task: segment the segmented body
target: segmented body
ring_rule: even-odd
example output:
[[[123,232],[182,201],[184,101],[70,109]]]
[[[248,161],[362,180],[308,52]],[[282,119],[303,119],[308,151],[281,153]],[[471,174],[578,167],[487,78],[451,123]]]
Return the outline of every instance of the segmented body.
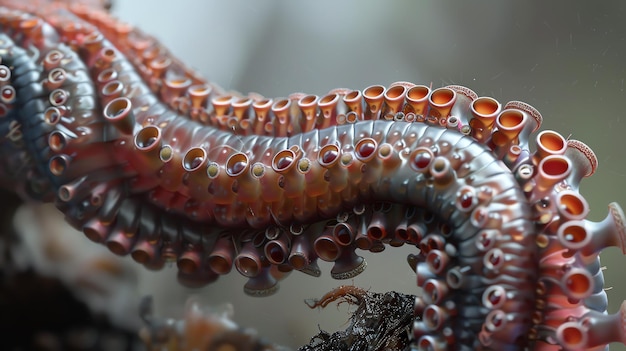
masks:
[[[292,269],[319,276],[316,259],[336,262],[330,274],[336,279],[352,278],[366,267],[355,249],[379,251],[386,245],[415,245],[417,250],[409,260],[425,293],[415,303],[414,346],[418,349],[551,349],[559,345],[568,349],[592,349],[622,338],[622,312],[613,317],[604,315],[606,304],[598,258],[599,251],[610,244],[625,249],[623,213],[614,203],[605,222],[593,224],[585,219],[589,208],[577,189],[581,178],[594,172],[597,162],[589,147],[550,131],[539,133],[533,154],[529,150],[529,137],[541,124],[541,114],[521,101],[502,105],[490,98],[479,98],[468,88],[451,86],[435,90],[404,82],[358,90],[336,90],[323,97],[295,94],[283,99],[228,95],[183,66],[152,38],[92,7],[62,3],[2,1],[0,49],[2,160],[0,172],[2,183],[28,197],[55,202],[71,224],[118,255],[129,254],[138,262],[155,269],[169,261],[178,263],[180,282],[194,286],[204,285],[235,268],[250,279],[244,288],[251,296],[274,293],[279,279]]]

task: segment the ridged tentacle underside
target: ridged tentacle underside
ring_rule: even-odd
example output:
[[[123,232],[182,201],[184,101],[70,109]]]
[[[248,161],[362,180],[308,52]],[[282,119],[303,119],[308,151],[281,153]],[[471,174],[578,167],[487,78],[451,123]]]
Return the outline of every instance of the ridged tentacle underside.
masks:
[[[425,294],[416,299],[413,346],[422,350],[594,349],[614,341],[623,342],[623,311],[613,316],[605,315],[607,301],[597,254],[608,245],[626,248],[623,212],[613,203],[606,220],[597,224],[586,220],[589,206],[577,190],[580,180],[594,172],[598,160],[585,144],[547,130],[530,139],[541,123],[541,115],[529,105],[515,101],[504,105],[458,85],[432,90],[428,87],[404,82],[358,90],[337,89],[324,96],[296,94],[276,99],[225,92],[188,69],[152,38],[94,8],[62,3],[0,1],[0,65],[0,178],[3,184],[29,197],[55,203],[73,226],[119,255],[129,255],[151,269],[176,261],[181,283],[200,287],[235,269],[250,279],[243,289],[253,296],[275,293],[280,279],[293,270],[319,276],[318,259],[335,263],[330,275],[338,279],[352,278],[366,268],[357,250],[382,251],[386,246],[413,245],[417,250],[408,259]]]

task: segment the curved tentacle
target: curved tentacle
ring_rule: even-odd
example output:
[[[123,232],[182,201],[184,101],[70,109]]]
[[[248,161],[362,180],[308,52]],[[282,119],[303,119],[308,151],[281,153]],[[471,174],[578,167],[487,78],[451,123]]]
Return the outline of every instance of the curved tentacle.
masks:
[[[625,247],[624,215],[618,205],[611,203],[608,218],[599,224],[585,220],[589,208],[578,192],[579,181],[594,172],[598,162],[590,148],[551,131],[540,132],[534,143],[529,137],[541,124],[542,117],[533,107],[515,100],[503,106],[492,98],[480,97],[466,87],[450,86],[437,89],[405,82],[356,90],[337,89],[322,97],[300,94],[274,99],[225,92],[188,69],[150,37],[100,11],[79,4],[2,1],[16,10],[0,6],[0,65],[2,153],[0,177],[9,187],[36,199],[55,202],[71,224],[118,255],[128,255],[151,269],[176,261],[180,283],[192,286],[206,285],[234,268],[249,279],[243,289],[257,297],[275,292],[280,281],[293,269],[318,276],[317,258],[335,263],[330,275],[338,279],[349,279],[365,269],[365,262],[355,249],[381,251],[385,246],[414,245],[417,252],[409,258],[425,295],[416,299],[413,345],[418,349],[495,349],[549,349],[557,345],[567,349],[591,349],[614,341],[623,342],[623,312],[607,317],[598,253],[607,246]]]

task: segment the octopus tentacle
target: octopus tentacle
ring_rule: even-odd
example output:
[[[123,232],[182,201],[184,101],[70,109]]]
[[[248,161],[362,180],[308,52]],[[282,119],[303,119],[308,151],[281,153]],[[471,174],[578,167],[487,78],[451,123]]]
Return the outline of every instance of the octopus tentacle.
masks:
[[[406,82],[357,90],[337,89],[321,97],[299,93],[276,99],[227,92],[203,79],[172,56],[157,41],[91,7],[63,3],[2,1],[0,9],[0,71],[2,154],[0,177],[6,185],[39,200],[54,201],[68,221],[92,240],[153,269],[176,261],[181,284],[202,286],[235,269],[249,279],[243,289],[253,297],[275,293],[279,281],[295,270],[318,276],[317,258],[335,263],[330,274],[337,279],[350,279],[366,268],[356,249],[380,251],[389,246],[414,245],[417,252],[408,258],[424,295],[416,299],[413,344],[418,349],[552,349],[556,344],[566,349],[591,349],[615,341],[623,342],[624,307],[616,316],[605,316],[606,302],[598,255],[606,246],[618,246],[626,253],[624,216],[618,204],[610,204],[608,217],[598,224],[585,220],[589,207],[578,191],[580,179],[594,172],[598,162],[590,148],[551,131],[540,132],[534,144],[529,136],[541,125],[541,113],[517,100],[504,105],[458,85],[435,89]]]

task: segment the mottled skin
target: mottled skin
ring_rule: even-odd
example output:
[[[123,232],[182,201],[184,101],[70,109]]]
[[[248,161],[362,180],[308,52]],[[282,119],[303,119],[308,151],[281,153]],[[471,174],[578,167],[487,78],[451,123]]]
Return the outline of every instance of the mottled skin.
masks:
[[[357,90],[335,90],[322,97],[298,93],[278,100],[225,92],[185,67],[154,39],[112,18],[99,8],[101,2],[0,1],[0,78],[2,105],[1,182],[25,197],[54,202],[71,224],[118,255],[128,255],[152,269],[176,261],[181,284],[203,286],[234,268],[250,279],[243,289],[251,295],[264,296],[277,290],[277,281],[293,270],[319,276],[316,258],[336,263],[330,274],[339,280],[353,277],[366,267],[356,249],[379,251],[385,246],[414,245],[417,251],[409,259],[425,295],[416,299],[412,346],[417,349],[499,350],[532,349],[597,349],[612,341],[623,342],[623,311],[608,317],[598,255],[605,246],[626,247],[623,213],[617,204],[611,204],[608,218],[599,224],[587,221],[588,206],[577,190],[581,178],[592,174],[598,162],[589,147],[550,131],[540,133],[534,141],[528,137],[540,127],[541,115],[529,105],[514,101],[503,106],[460,85],[436,89],[403,82]]]

